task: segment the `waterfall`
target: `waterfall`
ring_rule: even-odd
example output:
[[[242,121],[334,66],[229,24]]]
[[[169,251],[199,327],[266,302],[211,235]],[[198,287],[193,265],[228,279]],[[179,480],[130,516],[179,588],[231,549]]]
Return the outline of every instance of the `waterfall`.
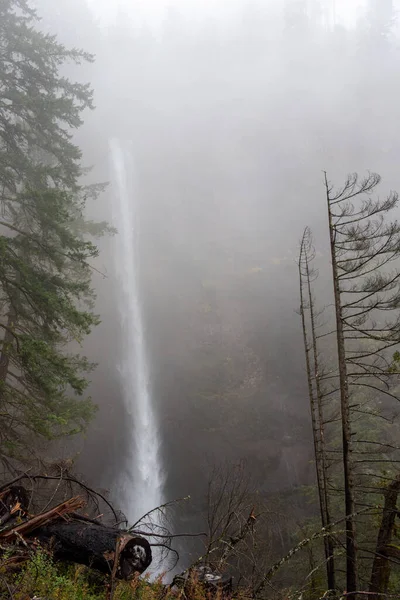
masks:
[[[163,481],[160,460],[160,443],[156,417],[151,391],[150,370],[147,352],[140,291],[140,227],[138,195],[134,185],[134,164],[131,144],[117,140],[111,140],[110,147],[115,188],[113,199],[113,222],[118,231],[115,237],[115,264],[118,287],[117,309],[121,326],[122,358],[118,366],[121,378],[124,402],[126,410],[129,429],[132,433],[127,450],[127,456],[124,470],[120,475],[118,500],[130,523],[134,523],[147,512],[162,503],[162,495]]]

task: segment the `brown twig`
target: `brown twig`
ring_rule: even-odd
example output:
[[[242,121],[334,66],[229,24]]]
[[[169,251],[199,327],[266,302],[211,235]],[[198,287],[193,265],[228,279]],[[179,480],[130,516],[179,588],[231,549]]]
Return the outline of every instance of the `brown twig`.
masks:
[[[114,556],[113,567],[111,575],[111,579],[110,583],[109,592],[107,598],[107,600],[113,600],[114,595],[115,591],[115,582],[116,574],[119,562],[120,553],[121,547],[121,543],[122,539],[120,536],[117,540],[115,550]]]

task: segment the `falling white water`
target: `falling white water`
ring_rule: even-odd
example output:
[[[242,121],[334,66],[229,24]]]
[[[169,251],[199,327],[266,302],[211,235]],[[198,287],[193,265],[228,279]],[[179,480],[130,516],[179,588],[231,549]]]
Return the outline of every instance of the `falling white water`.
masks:
[[[140,227],[137,190],[134,185],[134,164],[131,144],[112,139],[110,146],[115,186],[113,201],[114,224],[118,231],[115,237],[115,263],[119,287],[118,292],[118,313],[121,325],[122,347],[122,358],[119,367],[129,428],[132,432],[127,453],[125,468],[120,477],[120,504],[130,523],[134,523],[146,513],[162,503],[162,494],[163,482],[159,451],[160,443],[156,417],[151,395],[150,371],[147,353],[140,290],[139,264],[140,260]]]

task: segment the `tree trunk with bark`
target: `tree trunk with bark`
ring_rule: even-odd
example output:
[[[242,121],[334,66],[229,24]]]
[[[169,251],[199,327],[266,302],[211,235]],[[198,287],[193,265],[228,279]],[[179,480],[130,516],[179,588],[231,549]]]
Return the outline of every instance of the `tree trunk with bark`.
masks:
[[[371,600],[378,600],[387,593],[389,584],[391,565],[390,560],[393,555],[392,548],[390,546],[394,529],[396,516],[398,515],[397,502],[398,496],[400,489],[400,475],[398,475],[387,488],[384,494],[385,499],[384,504],[381,523],[378,535],[375,557],[373,563],[369,591],[373,594],[370,596]],[[394,557],[398,560],[400,554],[396,548],[398,554]]]
[[[0,324],[0,329],[4,330],[4,335],[0,342],[0,346],[1,350],[0,355],[0,382],[5,382],[8,374],[9,365],[10,361],[10,357],[9,346],[15,342],[15,336],[13,332],[13,328],[15,324],[16,320],[16,315],[14,310],[11,308],[8,314],[7,321],[6,325]]]
[[[336,323],[337,353],[338,361],[342,433],[344,488],[346,519],[346,577],[347,593],[355,592],[357,588],[357,559],[355,517],[355,507],[353,473],[352,454],[352,437],[349,401],[350,396],[347,371],[341,296],[336,250],[336,233],[333,219],[329,184],[325,172],[325,183],[329,228],[333,286]]]
[[[316,319],[314,301],[311,284],[311,280],[316,277],[316,273],[312,270],[310,263],[316,255],[312,245],[312,238],[310,229],[306,227],[302,238],[298,265],[299,269],[300,295],[300,312],[305,353],[307,377],[313,435],[318,492],[322,527],[330,528],[331,522],[328,489],[325,431],[325,425],[323,411],[323,391],[321,386],[319,358],[316,331]],[[332,590],[336,589],[335,579],[334,544],[331,536],[325,536],[323,541],[325,553],[328,589]],[[309,314],[308,321],[306,317],[306,310]]]

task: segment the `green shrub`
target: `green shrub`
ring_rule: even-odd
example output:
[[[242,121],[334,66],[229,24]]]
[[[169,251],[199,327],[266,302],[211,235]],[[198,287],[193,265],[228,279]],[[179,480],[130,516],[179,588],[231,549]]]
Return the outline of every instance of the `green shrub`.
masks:
[[[52,558],[42,550],[38,550],[32,557],[23,569],[22,573],[14,578],[13,586],[15,590],[14,595],[15,600],[19,600],[26,597],[27,595],[31,598],[35,596],[52,600],[97,600],[102,597],[91,591],[87,577],[86,569],[83,567],[59,565],[53,562]]]
[[[5,560],[10,558],[10,554],[3,554],[0,566],[0,599],[27,600],[36,596],[44,600],[108,600],[110,589],[110,578],[86,567],[55,562],[49,554],[42,549],[38,549],[17,575],[10,574],[5,568]],[[194,580],[189,583],[184,591],[171,591],[162,584],[161,578],[157,581],[151,583],[145,575],[130,582],[116,582],[113,592],[113,600],[222,600],[219,594],[211,594],[206,592],[201,584]],[[247,595],[239,594],[232,599],[239,600]]]

